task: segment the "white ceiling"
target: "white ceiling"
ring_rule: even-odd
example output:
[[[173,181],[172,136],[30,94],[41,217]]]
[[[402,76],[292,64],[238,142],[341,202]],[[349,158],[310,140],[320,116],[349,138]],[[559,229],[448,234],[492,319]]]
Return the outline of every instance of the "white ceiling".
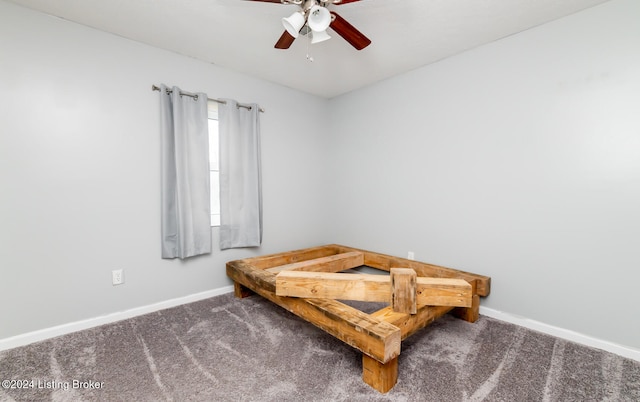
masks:
[[[603,0],[367,0],[330,7],[372,40],[372,45],[358,52],[330,29],[331,40],[311,46],[306,37],[299,37],[288,50],[278,50],[273,47],[283,30],[280,19],[297,10],[299,6],[243,0],[9,0],[15,3],[104,31],[157,47],[169,50],[326,98],[330,98],[473,48],[607,1]],[[315,61],[311,62],[306,57],[309,51]]]

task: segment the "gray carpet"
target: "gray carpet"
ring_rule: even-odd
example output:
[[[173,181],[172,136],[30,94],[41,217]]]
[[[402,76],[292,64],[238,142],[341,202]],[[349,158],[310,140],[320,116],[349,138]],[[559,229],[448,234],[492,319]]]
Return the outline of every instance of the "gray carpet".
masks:
[[[582,346],[486,317],[473,324],[446,316],[403,342],[399,363],[399,381],[388,394],[379,394],[361,381],[361,354],[282,309],[257,296],[239,300],[229,294],[6,351],[0,353],[0,380],[34,380],[28,389],[0,389],[0,400],[9,401],[317,401],[640,401],[640,363],[598,350]]]

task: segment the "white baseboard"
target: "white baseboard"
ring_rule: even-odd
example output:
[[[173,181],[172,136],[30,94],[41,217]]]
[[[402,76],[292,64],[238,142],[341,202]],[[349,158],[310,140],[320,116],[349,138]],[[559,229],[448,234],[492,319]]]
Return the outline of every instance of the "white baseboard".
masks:
[[[630,347],[621,345],[589,336],[576,332],[544,323],[519,316],[480,306],[480,314],[517,325],[533,330],[570,341],[616,354],[633,360],[640,361],[640,350]]]
[[[0,340],[0,351],[22,346],[67,334],[103,325],[177,306],[232,292],[233,286],[224,287],[165,301],[124,311],[44,329]],[[533,320],[481,306],[479,312],[483,315],[507,322],[550,335],[588,346],[604,350],[633,360],[640,361],[640,350],[595,338],[579,333]]]
[[[63,335],[107,324],[165,309],[197,301],[231,292],[233,291],[233,285],[224,287],[161,302],[107,315],[47,328],[8,338],[0,339],[0,351],[6,350]]]

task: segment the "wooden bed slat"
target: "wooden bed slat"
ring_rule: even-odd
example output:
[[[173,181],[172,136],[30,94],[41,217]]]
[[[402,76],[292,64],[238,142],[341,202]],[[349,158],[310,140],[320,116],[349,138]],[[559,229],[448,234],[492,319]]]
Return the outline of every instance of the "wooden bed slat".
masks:
[[[330,256],[341,252],[335,247],[330,245],[328,246],[322,246],[268,255],[244,259],[240,261],[250,264],[255,268],[260,269],[265,269],[288,264]],[[357,251],[355,250],[349,250],[347,252]]]
[[[358,267],[364,265],[364,254],[360,252],[347,252],[310,260],[283,265],[265,269],[268,271],[276,274],[282,271],[295,271],[293,270],[332,272],[338,272]]]

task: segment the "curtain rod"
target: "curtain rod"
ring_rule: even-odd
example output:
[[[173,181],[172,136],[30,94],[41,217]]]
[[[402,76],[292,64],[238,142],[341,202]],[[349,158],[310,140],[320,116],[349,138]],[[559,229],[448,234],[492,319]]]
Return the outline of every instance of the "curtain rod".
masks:
[[[180,95],[185,96],[191,97],[195,99],[197,99],[198,95],[190,93],[185,92],[181,92]],[[223,100],[212,98],[207,98],[208,100],[218,102],[216,103],[226,104],[227,102]],[[237,106],[251,110],[253,106],[238,103]],[[152,85],[152,90],[155,91],[161,91],[161,88],[155,85]],[[173,90],[171,89],[167,89],[168,94],[173,92]],[[263,108],[259,108],[259,111],[263,113],[265,112]]]

